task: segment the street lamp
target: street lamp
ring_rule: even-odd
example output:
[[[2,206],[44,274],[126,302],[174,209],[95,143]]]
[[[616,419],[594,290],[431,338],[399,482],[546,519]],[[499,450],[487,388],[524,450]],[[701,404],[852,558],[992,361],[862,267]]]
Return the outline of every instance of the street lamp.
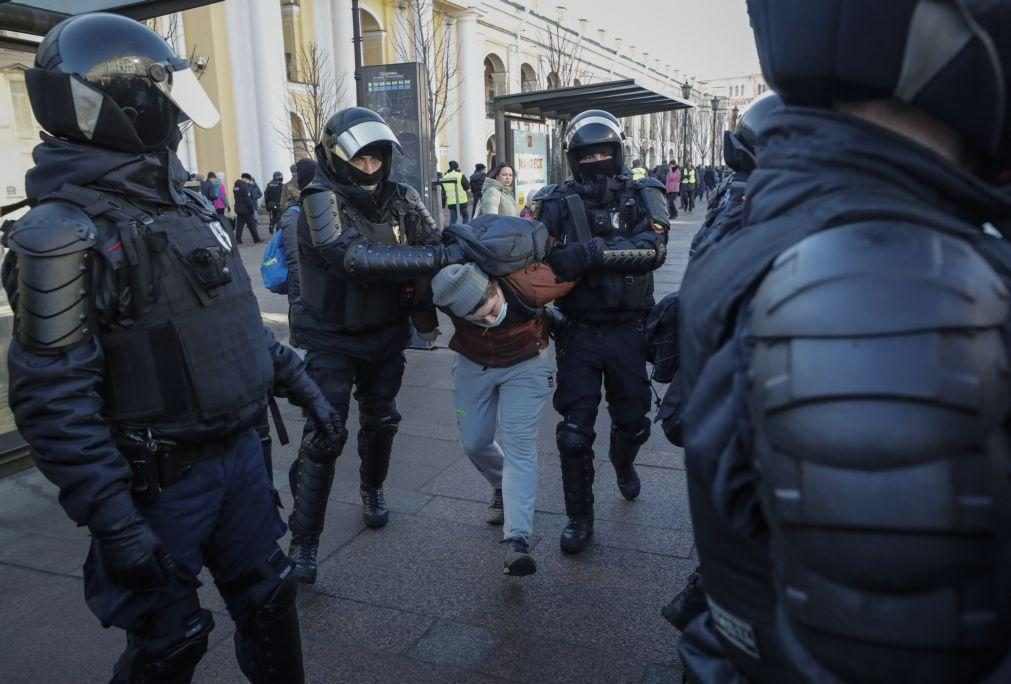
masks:
[[[716,126],[717,114],[721,100],[719,96],[713,96],[710,104],[711,104],[713,114],[712,119],[711,158],[711,162],[710,166],[715,166],[715,154],[717,142],[716,139]]]
[[[687,163],[688,148],[687,133],[688,107],[686,107],[683,112],[682,148],[681,163],[682,166]],[[691,95],[692,87],[691,83],[686,79],[681,87],[684,100],[688,101]]]
[[[736,130],[739,113],[739,108],[736,106],[734,106],[731,111],[731,123],[730,130]]]

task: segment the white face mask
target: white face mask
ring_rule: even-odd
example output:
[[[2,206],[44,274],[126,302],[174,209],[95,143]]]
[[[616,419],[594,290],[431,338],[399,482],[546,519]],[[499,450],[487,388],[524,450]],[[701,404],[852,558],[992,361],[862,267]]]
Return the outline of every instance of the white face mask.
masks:
[[[490,328],[499,327],[506,317],[508,308],[508,303],[504,301],[498,315],[494,321],[490,323],[482,320],[480,321],[471,321],[476,325],[486,328]]]

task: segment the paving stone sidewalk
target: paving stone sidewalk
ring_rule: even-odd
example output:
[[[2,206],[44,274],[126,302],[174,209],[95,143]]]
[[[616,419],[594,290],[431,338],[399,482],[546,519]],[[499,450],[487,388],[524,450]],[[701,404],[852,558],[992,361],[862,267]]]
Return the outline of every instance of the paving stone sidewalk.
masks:
[[[678,591],[695,564],[682,452],[666,442],[658,425],[638,460],[643,492],[636,502],[626,502],[618,493],[605,439],[597,439],[596,522],[594,544],[578,557],[563,556],[557,538],[565,522],[560,470],[554,444],[555,411],[547,409],[539,431],[540,477],[532,552],[539,563],[537,574],[523,579],[502,576],[501,530],[482,521],[491,490],[462,453],[456,426],[450,370],[453,353],[444,347],[452,328],[443,320],[439,349],[408,352],[407,372],[398,405],[403,417],[386,488],[391,522],[381,530],[366,530],[361,520],[355,428],[338,464],[320,551],[320,575],[315,587],[300,592],[300,610],[307,677],[311,682],[681,682],[681,669],[675,651],[678,633],[663,620],[658,610]],[[118,630],[103,630],[84,604],[81,568],[88,546],[87,530],[75,528],[57,504],[55,488],[33,468],[0,481],[0,682],[106,682],[126,640]],[[231,622],[207,574],[200,601],[216,615],[210,647],[197,672],[195,682],[243,682],[234,658]],[[705,210],[701,207],[673,224],[667,264],[656,276],[658,298],[678,287],[687,261],[688,246]],[[262,289],[257,272],[263,245],[244,245],[244,259],[257,285],[264,318],[283,340],[287,338],[287,301]],[[304,423],[299,411],[284,403],[284,419],[293,444],[275,448],[274,480],[287,511],[292,504],[287,475]],[[607,437],[609,424],[603,405],[596,432]],[[357,425],[357,411],[353,406],[349,425]]]

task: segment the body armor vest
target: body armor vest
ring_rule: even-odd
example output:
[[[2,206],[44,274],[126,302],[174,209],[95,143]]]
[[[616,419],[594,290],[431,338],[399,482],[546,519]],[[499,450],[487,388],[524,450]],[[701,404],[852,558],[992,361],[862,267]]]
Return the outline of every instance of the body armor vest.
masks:
[[[96,331],[106,360],[103,415],[111,424],[132,426],[194,424],[231,413],[266,396],[273,382],[273,365],[265,342],[261,318],[251,283],[231,237],[210,209],[191,203],[192,213],[151,214],[92,190],[67,186],[42,201],[61,201],[78,205],[94,222],[99,236],[95,250],[100,263],[95,272]]]
[[[339,332],[359,332],[382,327],[402,321],[414,304],[413,280],[406,282],[361,282],[347,276],[334,273],[314,250],[307,254],[300,245],[300,295],[302,303],[309,312]],[[353,225],[368,242],[383,244],[404,244],[408,243],[407,228],[407,211],[394,200],[395,212],[389,220],[377,222],[370,221],[349,202],[335,192],[341,225]]]
[[[577,320],[591,313],[606,310],[610,312],[627,312],[631,319],[642,317],[642,312],[654,305],[652,272],[640,273],[619,272],[601,269],[584,275],[569,294],[557,301],[557,307],[567,315]],[[625,184],[612,201],[605,206],[585,209],[592,237],[606,238],[619,233],[632,235],[652,228],[649,215],[638,192],[629,183]],[[562,201],[567,241],[581,241],[567,203]],[[563,184],[561,190],[566,196],[575,192]],[[620,314],[616,317],[608,314],[614,322],[625,322]]]

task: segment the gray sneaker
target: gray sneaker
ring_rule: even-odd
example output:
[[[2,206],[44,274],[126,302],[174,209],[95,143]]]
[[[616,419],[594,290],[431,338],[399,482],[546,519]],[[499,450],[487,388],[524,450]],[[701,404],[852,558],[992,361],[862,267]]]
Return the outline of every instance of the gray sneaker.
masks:
[[[529,545],[524,538],[505,538],[501,543],[506,545],[506,549],[503,574],[516,577],[526,576],[536,573],[536,562],[529,552]]]
[[[504,524],[504,511],[502,493],[502,489],[495,489],[492,500],[489,505],[486,512],[485,519],[488,524],[500,526]]]

